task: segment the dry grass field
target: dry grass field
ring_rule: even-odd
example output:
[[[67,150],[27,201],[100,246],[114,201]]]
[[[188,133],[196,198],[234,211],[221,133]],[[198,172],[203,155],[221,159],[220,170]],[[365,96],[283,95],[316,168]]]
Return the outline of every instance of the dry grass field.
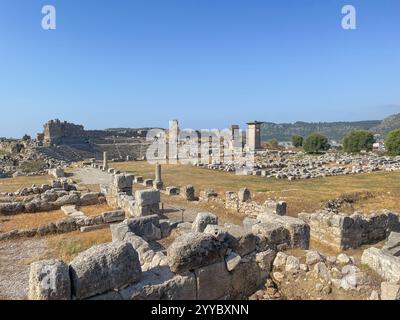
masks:
[[[289,214],[294,215],[303,211],[314,211],[320,208],[322,203],[347,193],[360,192],[371,192],[375,197],[354,205],[354,209],[366,212],[372,210],[387,209],[400,212],[400,172],[379,172],[305,180],[288,181],[256,176],[239,176],[234,174],[185,165],[163,165],[162,177],[166,186],[181,186],[189,184],[194,185],[197,191],[208,189],[213,189],[223,196],[225,191],[236,191],[243,187],[249,188],[252,192],[256,201],[262,202],[269,198],[286,200],[288,204]],[[110,165],[119,170],[141,175],[145,178],[154,178],[154,166],[143,161],[135,162],[114,163]]]
[[[14,192],[19,189],[25,187],[30,187],[34,184],[39,186],[43,184],[48,184],[53,178],[49,176],[33,176],[25,177],[27,176],[23,176],[21,177],[1,179],[0,180],[0,192]]]
[[[111,242],[112,241],[111,232],[109,228],[108,228],[86,233],[82,233],[78,231],[70,233],[49,236],[47,239],[48,249],[53,257],[60,259],[64,261],[69,262],[75,258],[79,253],[84,251],[95,245]]]

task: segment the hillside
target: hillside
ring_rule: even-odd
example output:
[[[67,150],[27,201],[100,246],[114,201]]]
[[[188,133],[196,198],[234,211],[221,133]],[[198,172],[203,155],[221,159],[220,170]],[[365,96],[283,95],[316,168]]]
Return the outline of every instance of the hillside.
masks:
[[[281,141],[290,141],[292,136],[296,134],[305,137],[314,132],[319,132],[327,136],[329,139],[339,141],[349,132],[353,130],[370,130],[371,132],[385,136],[389,131],[400,128],[400,114],[396,114],[388,117],[383,120],[355,121],[356,122],[320,122],[316,123],[310,122],[305,122],[285,123],[279,124],[268,122],[264,122],[262,125],[262,132],[261,134],[263,142],[275,138]]]

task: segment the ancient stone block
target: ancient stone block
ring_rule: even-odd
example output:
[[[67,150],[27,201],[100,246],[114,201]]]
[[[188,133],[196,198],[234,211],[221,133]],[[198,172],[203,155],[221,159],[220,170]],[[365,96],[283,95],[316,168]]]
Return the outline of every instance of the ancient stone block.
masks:
[[[211,213],[207,212],[200,212],[202,213],[198,213],[198,214],[194,222],[193,221],[192,230],[195,232],[203,232],[207,226],[208,225],[218,225],[218,217],[215,215]]]
[[[217,300],[228,294],[231,288],[231,281],[232,277],[226,268],[225,262],[222,261],[214,264],[196,269],[195,271],[197,283],[197,300]]]
[[[168,263],[172,271],[180,274],[192,270],[218,262],[223,260],[225,255],[226,249],[222,246],[220,242],[211,235],[202,233],[187,233],[175,239],[175,240],[167,250]]]
[[[185,200],[190,201],[194,201],[195,199],[195,190],[193,186],[190,185],[182,187],[180,194]]]
[[[246,202],[251,199],[251,195],[250,190],[246,188],[243,188],[239,190],[238,194],[238,198],[240,202]]]
[[[116,211],[104,212],[102,215],[103,218],[105,223],[112,223],[117,222],[124,221],[125,217],[125,212],[122,210],[114,210]]]
[[[193,273],[187,273],[183,275],[176,275],[171,272],[169,268],[164,266],[155,268],[143,273],[140,282],[126,288],[121,291],[121,295],[124,300],[167,300],[171,301],[188,300],[196,300],[197,296],[196,295],[196,280]]]
[[[142,207],[157,204],[157,206],[160,202],[160,191],[158,190],[139,190],[135,192],[135,196],[136,204],[137,205]]]
[[[297,218],[286,216],[282,216],[266,213],[268,214],[262,214],[257,216],[257,219],[263,223],[276,223],[281,225],[289,231],[291,240],[291,247],[294,248],[309,249],[310,233],[310,229],[309,225],[302,220]]]
[[[84,299],[98,295],[114,289],[119,289],[126,285],[138,281],[142,272],[137,252],[130,243],[117,241],[112,243],[99,245],[93,247],[79,254],[70,264],[70,271],[73,288],[73,293],[77,299]]]
[[[372,247],[364,250],[361,260],[362,263],[367,265],[376,272],[387,281],[396,283],[396,282],[400,281],[400,258],[391,255],[383,250],[379,250],[379,249]]]
[[[92,192],[81,195],[81,197],[79,203],[81,206],[94,205],[99,203],[99,193],[95,192]]]
[[[29,282],[29,293],[28,295],[30,300],[71,300],[71,284],[68,265],[63,262],[56,260],[45,260],[32,263],[30,267]]]

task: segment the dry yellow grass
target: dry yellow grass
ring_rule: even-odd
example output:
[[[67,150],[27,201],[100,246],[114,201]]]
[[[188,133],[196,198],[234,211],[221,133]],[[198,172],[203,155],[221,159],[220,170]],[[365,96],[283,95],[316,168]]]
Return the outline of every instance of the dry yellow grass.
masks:
[[[89,216],[96,216],[101,214],[105,212],[115,210],[106,204],[95,204],[97,205],[93,205],[82,207],[80,207],[79,210]]]
[[[54,222],[60,219],[66,218],[66,215],[60,210],[55,211],[27,214],[21,214],[8,216],[4,216],[0,215],[0,231],[5,232],[17,229],[25,229],[36,228],[42,225],[47,223]]]
[[[43,184],[47,184],[53,179],[49,176],[31,176],[29,177],[18,177],[14,178],[0,179],[0,192],[14,192],[19,189],[25,187],[30,187],[34,184],[39,186]]]
[[[208,170],[203,168],[181,165],[163,165],[163,179],[166,186],[181,186],[189,184],[194,185],[197,191],[208,189],[213,189],[223,196],[225,191],[236,191],[244,187],[250,188],[256,201],[262,202],[269,198],[286,200],[288,204],[289,214],[294,215],[303,211],[314,211],[320,208],[322,203],[346,193],[357,192],[371,192],[381,196],[370,200],[362,207],[356,208],[362,210],[372,210],[385,208],[400,212],[400,201],[398,201],[400,192],[400,172],[381,172],[303,180],[290,181],[256,176],[238,176],[232,173]],[[143,161],[137,162],[112,163],[113,167],[119,170],[141,175],[145,178],[154,178],[154,166]]]
[[[74,258],[80,253],[86,250],[95,245],[111,242],[112,241],[111,232],[109,228],[105,229],[99,230],[87,233],[81,233],[78,231],[70,233],[57,235],[53,235],[48,237],[48,245],[53,257],[60,259],[64,261],[69,262]]]

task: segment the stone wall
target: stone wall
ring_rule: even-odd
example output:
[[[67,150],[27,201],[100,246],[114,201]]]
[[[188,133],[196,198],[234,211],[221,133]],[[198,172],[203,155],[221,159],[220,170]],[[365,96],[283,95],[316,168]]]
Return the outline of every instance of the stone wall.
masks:
[[[231,225],[218,226],[218,218],[210,213],[200,213],[192,225],[192,229],[178,236],[165,251],[157,250],[146,241],[156,240],[168,235],[173,227],[168,221],[160,221],[157,215],[126,220],[122,223],[111,227],[113,242],[108,244],[93,247],[79,255],[68,265],[60,261],[42,261],[31,265],[29,298],[45,300],[60,299],[121,300],[199,300],[246,299],[260,288],[269,277],[277,251],[282,239],[287,239],[290,246],[296,234],[301,234],[302,240],[297,243],[308,244],[309,234],[298,231],[306,226],[303,221],[288,221],[288,217],[279,217],[279,222],[257,223],[257,234],[243,226]],[[58,285],[49,290],[48,283],[52,281]],[[282,233],[288,236],[281,237]]]
[[[311,228],[311,238],[312,238],[325,245],[332,247],[337,250],[346,250],[352,248],[357,248],[365,244],[374,244],[387,238],[391,231],[398,231],[400,228],[399,218],[396,214],[386,211],[379,213],[375,213],[365,216],[358,214],[354,214],[350,216],[342,213],[337,214],[330,212],[300,213],[299,217],[309,224]]]

